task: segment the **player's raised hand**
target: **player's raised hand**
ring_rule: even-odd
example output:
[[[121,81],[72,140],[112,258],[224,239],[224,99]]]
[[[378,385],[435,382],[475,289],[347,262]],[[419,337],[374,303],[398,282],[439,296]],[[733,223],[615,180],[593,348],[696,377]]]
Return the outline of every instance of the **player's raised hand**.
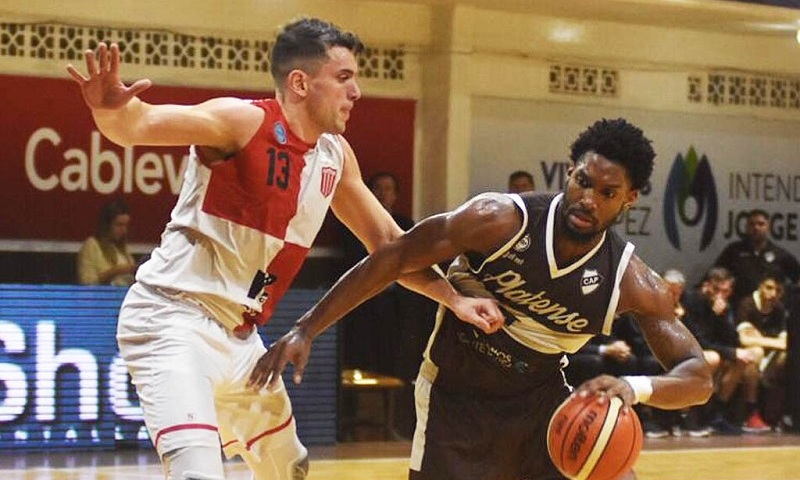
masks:
[[[286,367],[291,362],[294,366],[294,383],[299,384],[302,380],[302,376],[310,355],[311,341],[301,330],[295,327],[271,345],[268,350],[258,361],[248,381],[247,386],[256,390],[260,389],[265,385],[273,389]]]
[[[135,82],[130,86],[126,86],[121,80],[119,73],[120,61],[120,54],[118,44],[112,43],[110,48],[104,43],[100,43],[95,53],[88,49],[85,53],[87,76],[82,75],[71,63],[66,67],[69,74],[80,86],[84,100],[91,109],[116,109],[125,105],[134,97],[151,86],[152,82],[148,79],[142,79]]]

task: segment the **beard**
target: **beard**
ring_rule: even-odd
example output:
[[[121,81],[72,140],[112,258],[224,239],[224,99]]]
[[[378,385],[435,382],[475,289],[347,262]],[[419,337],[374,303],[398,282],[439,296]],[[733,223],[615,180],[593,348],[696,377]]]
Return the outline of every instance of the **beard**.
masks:
[[[579,243],[583,243],[587,244],[591,243],[606,230],[611,227],[613,223],[610,223],[606,225],[595,225],[595,227],[589,230],[579,230],[573,225],[569,218],[570,206],[565,204],[563,199],[558,217],[563,227],[561,230],[570,240]]]
[[[561,220],[564,227],[563,231],[570,240],[580,243],[589,243],[596,238],[596,237],[600,232],[595,230],[587,231],[581,231],[575,228],[573,224],[569,220],[567,211],[565,209],[564,212],[561,216]]]

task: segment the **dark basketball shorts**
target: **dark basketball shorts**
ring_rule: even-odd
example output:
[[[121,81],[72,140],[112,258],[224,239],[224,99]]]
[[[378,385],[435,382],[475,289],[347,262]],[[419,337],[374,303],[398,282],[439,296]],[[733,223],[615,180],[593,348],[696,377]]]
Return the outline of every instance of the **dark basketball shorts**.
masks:
[[[545,355],[521,345],[502,331],[488,336],[468,325],[452,318],[445,318],[431,347],[430,358],[423,363],[416,385],[417,426],[413,442],[409,479],[414,480],[537,480],[563,479],[550,461],[546,444],[546,431],[552,412],[570,394],[561,369],[561,355]]]

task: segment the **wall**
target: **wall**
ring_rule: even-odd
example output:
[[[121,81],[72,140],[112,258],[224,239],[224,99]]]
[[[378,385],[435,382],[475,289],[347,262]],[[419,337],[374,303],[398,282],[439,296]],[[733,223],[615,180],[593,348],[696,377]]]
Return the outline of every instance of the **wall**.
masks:
[[[684,130],[687,124],[717,139],[726,138],[710,127],[726,118],[737,119],[738,131],[760,130],[762,122],[776,130],[774,134],[750,137],[741,147],[753,155],[712,155],[713,161],[725,164],[724,171],[747,171],[750,161],[761,149],[761,143],[773,139],[785,149],[795,148],[790,135],[800,117],[800,51],[792,33],[768,31],[768,21],[779,20],[796,25],[800,17],[789,10],[712,0],[687,0],[679,3],[648,0],[575,1],[569,9],[560,2],[548,0],[479,2],[470,0],[362,1],[231,1],[224,4],[210,0],[170,2],[167,6],[155,1],[117,2],[112,10],[103,2],[85,0],[64,13],[60,2],[10,0],[0,9],[0,18],[7,22],[35,22],[134,29],[255,41],[272,39],[273,27],[301,13],[322,16],[358,32],[374,50],[362,65],[362,86],[366,96],[413,99],[417,101],[412,211],[415,218],[454,207],[476,191],[504,188],[506,172],[539,160],[521,148],[502,158],[485,150],[487,140],[475,137],[488,120],[486,104],[515,100],[513,111],[541,104],[559,105],[565,130],[559,140],[564,149],[547,158],[562,159],[570,138],[589,118],[575,114],[575,106],[589,107],[593,115],[614,116],[635,110],[644,121],[657,112],[666,123],[656,136]],[[130,79],[147,75],[159,83],[248,89],[270,87],[262,71],[196,67],[196,74],[184,68],[140,64],[129,66]],[[0,49],[0,72],[62,77],[65,58],[10,57]],[[520,124],[520,133],[536,137],[529,129],[543,127],[523,115],[507,121]],[[240,50],[233,44],[210,49],[221,61]],[[526,143],[528,149],[550,149],[556,146]],[[776,202],[776,209],[792,209],[791,202]],[[671,159],[675,152],[663,151],[660,160]],[[656,245],[669,246],[667,239],[655,238]],[[51,41],[62,40],[57,31]]]

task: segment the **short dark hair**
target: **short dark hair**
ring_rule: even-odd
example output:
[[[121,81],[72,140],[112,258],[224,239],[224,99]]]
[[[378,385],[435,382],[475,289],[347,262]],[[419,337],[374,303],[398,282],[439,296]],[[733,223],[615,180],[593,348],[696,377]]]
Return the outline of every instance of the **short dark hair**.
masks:
[[[708,281],[715,282],[733,280],[734,277],[730,270],[724,267],[718,266],[714,266],[707,271],[704,277],[704,281]]]
[[[602,118],[580,134],[571,147],[570,159],[576,164],[588,152],[592,151],[610,160],[623,166],[627,172],[633,188],[638,190],[646,186],[652,173],[655,155],[650,139],[644,136],[642,130],[622,118],[611,120]]]
[[[129,207],[123,198],[116,198],[103,205],[98,216],[96,234],[96,238],[101,239],[106,239],[110,236],[111,227],[114,221],[119,215],[130,214]]]
[[[533,176],[529,172],[522,170],[517,170],[509,175],[508,182],[510,183],[520,178],[525,178],[533,184],[534,182]]]
[[[334,46],[340,46],[346,48],[357,55],[363,51],[364,45],[355,34],[343,31],[338,27],[331,23],[315,18],[302,17],[282,27],[279,32],[272,49],[270,63],[270,70],[275,82],[276,88],[281,89],[284,81],[292,70],[300,68],[312,68],[306,63],[325,59],[330,48]]]
[[[748,219],[758,216],[764,217],[765,219],[769,220],[770,216],[769,215],[765,210],[761,209],[753,209],[748,212]]]

